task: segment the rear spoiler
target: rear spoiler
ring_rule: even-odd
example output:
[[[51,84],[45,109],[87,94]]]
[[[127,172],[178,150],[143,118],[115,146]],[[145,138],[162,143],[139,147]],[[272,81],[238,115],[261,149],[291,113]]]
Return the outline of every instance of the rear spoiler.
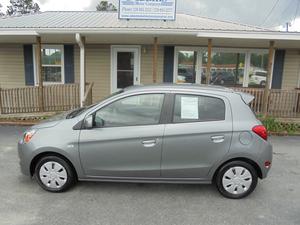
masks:
[[[235,92],[240,95],[243,101],[248,105],[250,103],[254,100],[254,96],[250,94],[242,92]]]

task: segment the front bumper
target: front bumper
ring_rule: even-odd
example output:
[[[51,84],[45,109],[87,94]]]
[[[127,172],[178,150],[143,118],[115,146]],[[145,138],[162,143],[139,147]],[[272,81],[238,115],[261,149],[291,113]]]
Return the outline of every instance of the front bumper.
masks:
[[[22,141],[19,141],[18,144],[18,149],[19,161],[20,169],[23,174],[27,176],[31,176],[30,167],[30,163],[31,161],[29,156],[26,152],[24,148],[25,148],[25,144],[22,143]]]

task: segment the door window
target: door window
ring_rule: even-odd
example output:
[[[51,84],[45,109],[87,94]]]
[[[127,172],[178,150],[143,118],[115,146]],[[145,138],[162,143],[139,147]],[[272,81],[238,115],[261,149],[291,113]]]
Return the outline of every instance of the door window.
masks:
[[[176,123],[185,122],[212,121],[216,121],[225,120],[225,104],[223,100],[219,98],[211,97],[207,96],[185,95],[176,95],[175,100],[173,120]]]
[[[134,84],[134,52],[118,52],[117,55],[117,87],[118,89],[122,89],[126,87],[131,86]]]
[[[112,47],[112,65],[111,63],[112,69],[111,67],[112,75],[111,73],[112,78],[112,82],[111,91],[112,93],[118,90],[128,87],[128,86],[137,85],[139,84],[140,70],[140,48],[138,47],[137,47],[116,46]]]
[[[94,125],[97,127],[111,127],[122,126],[145,125],[158,124],[160,120],[161,112],[164,98],[164,94],[145,94],[143,95],[139,95],[127,97],[116,101],[105,107],[96,112],[95,117]]]

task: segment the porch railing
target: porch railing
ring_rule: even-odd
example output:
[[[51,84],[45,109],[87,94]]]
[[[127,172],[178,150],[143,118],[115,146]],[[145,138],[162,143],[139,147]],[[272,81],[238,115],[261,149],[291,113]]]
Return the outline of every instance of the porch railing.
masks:
[[[39,98],[39,87],[26,87],[20,88],[0,89],[0,113],[4,114],[21,113],[27,113],[38,112],[40,111]],[[65,84],[63,85],[48,85],[43,87],[43,110],[47,112],[48,111],[63,111],[72,109],[80,106],[79,91],[79,84]]]
[[[27,113],[38,112],[40,111],[39,98],[39,87],[26,87],[22,88],[0,89],[0,113],[4,114],[21,113]],[[79,84],[66,84],[62,85],[49,85],[43,87],[43,111],[63,111],[72,109],[80,106],[79,88]],[[270,92],[268,102],[268,115],[276,117],[300,118],[300,90],[288,90],[272,89]],[[264,89],[254,88],[233,88],[234,90],[244,92],[251,94],[256,98],[251,102],[250,106],[256,114],[261,114],[263,109],[263,97]],[[87,84],[84,99],[84,105],[88,105],[92,104],[92,95],[93,83]]]
[[[268,100],[268,115],[276,117],[289,118],[295,118],[300,117],[300,90],[287,90],[275,89],[271,89]],[[248,93],[254,96],[256,98],[251,102],[250,106],[256,114],[261,114],[263,109],[263,101],[264,89],[254,88],[232,88],[236,91],[239,91]]]
[[[86,106],[91,105],[92,103],[92,93],[93,83],[87,83],[86,88],[86,89],[83,101],[83,105]]]

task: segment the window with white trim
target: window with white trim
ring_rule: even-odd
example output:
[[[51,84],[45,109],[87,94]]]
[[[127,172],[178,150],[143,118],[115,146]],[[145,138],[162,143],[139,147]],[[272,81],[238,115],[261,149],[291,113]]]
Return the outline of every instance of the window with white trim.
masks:
[[[63,46],[49,45],[43,45],[41,51],[42,71],[42,75],[43,83],[47,84],[59,84],[64,83],[64,57]],[[37,69],[35,64],[35,78],[37,84],[38,82],[38,78],[36,74]],[[35,54],[35,48],[34,50],[34,56]],[[36,55],[35,58],[36,60]]]
[[[267,50],[263,49],[249,49],[227,48],[213,48],[211,59],[211,71],[210,84],[234,87],[256,87],[260,88],[265,86],[266,80],[268,56]],[[199,83],[206,84],[207,66],[208,56],[206,48],[194,47],[175,47],[174,62],[174,68],[173,83]]]

